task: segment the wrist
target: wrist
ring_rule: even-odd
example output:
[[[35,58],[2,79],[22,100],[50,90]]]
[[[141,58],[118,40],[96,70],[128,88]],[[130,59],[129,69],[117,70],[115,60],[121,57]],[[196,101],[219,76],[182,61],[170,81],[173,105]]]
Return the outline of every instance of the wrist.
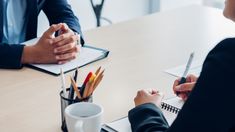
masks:
[[[35,63],[36,62],[36,58],[38,57],[34,56],[37,54],[37,50],[36,50],[35,46],[25,46],[23,50],[23,52],[21,62],[23,64]]]

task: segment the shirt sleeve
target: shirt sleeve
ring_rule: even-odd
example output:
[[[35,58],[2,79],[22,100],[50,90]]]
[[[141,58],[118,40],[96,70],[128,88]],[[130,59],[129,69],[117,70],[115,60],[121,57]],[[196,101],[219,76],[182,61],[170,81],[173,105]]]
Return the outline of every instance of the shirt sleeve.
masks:
[[[15,69],[17,69],[22,68],[21,59],[23,51],[24,45],[16,44],[8,45],[10,44],[0,44],[0,68]]]

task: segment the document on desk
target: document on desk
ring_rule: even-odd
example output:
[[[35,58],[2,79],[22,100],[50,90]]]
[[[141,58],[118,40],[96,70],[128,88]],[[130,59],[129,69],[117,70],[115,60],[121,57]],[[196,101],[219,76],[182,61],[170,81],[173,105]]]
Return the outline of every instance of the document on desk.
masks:
[[[110,123],[108,123],[104,125],[103,124],[102,130],[108,132],[132,132],[131,129],[131,128],[128,117],[124,117],[124,118],[119,119]]]
[[[28,66],[47,73],[55,75],[59,75],[60,74],[60,70],[61,68],[63,69],[65,73],[73,70],[77,68],[82,67],[86,65],[99,60],[107,57],[110,51],[102,49],[93,47],[91,46],[86,45],[82,47],[80,53],[77,55],[76,59],[64,64],[29,64]],[[40,38],[36,38],[31,40],[22,43],[26,45],[31,45],[36,43],[39,39]]]
[[[200,75],[202,68],[203,61],[202,61],[196,60],[198,61],[193,61],[190,68],[188,73],[191,74],[198,76]],[[183,75],[186,65],[185,63],[184,65],[182,65],[172,68],[168,69],[163,72],[165,72],[176,77],[181,77]]]
[[[184,103],[184,102],[181,98],[177,97],[172,97],[174,98],[169,98],[164,100],[161,104],[161,109],[169,125],[171,125],[177,116],[177,115],[181,109]],[[131,126],[128,117],[124,117],[124,118],[119,119],[110,123],[107,123],[103,125],[102,130],[101,132],[131,132]],[[141,116],[140,114],[139,116]]]

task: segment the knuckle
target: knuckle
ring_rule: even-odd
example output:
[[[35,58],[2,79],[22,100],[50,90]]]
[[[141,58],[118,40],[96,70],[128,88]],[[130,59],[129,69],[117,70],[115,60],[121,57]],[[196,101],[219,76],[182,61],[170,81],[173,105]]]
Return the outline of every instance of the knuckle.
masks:
[[[71,53],[72,58],[73,57],[76,57],[76,53]]]
[[[71,57],[74,55],[72,53],[68,53],[66,56],[70,58]]]
[[[53,40],[49,40],[48,42],[49,44],[53,44]]]
[[[58,42],[57,45],[57,46],[61,46],[62,44],[62,42]]]
[[[76,42],[76,37],[74,36],[73,35],[70,39],[70,41],[74,42],[75,40]]]
[[[77,55],[75,53],[71,53],[71,56],[74,57]]]
[[[181,84],[181,87],[179,88],[184,89],[186,88],[186,85],[185,84]]]
[[[62,23],[63,25],[67,27],[67,24],[66,23]]]
[[[74,53],[75,51],[77,54],[78,50],[78,48],[77,45],[74,49]]]
[[[51,26],[51,29],[55,29],[56,27],[55,23],[54,25],[53,23]]]
[[[59,58],[62,58],[60,59],[64,58],[64,55],[59,55]]]
[[[146,91],[142,89],[142,90],[139,91],[142,93],[144,93]]]
[[[137,97],[135,97],[134,100],[135,102],[137,99]]]
[[[61,39],[65,39],[66,35],[65,37],[65,34],[62,34],[61,37]]]
[[[68,44],[67,48],[68,46],[68,49],[72,49],[73,48],[73,44]]]

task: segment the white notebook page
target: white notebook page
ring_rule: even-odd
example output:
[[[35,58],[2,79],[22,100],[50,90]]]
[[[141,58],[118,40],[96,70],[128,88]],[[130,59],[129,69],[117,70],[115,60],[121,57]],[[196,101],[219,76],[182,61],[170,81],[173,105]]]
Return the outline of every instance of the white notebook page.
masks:
[[[177,77],[181,77],[183,74],[186,67],[186,64],[183,65],[182,65],[172,68],[168,69],[163,72],[165,72],[169,74]],[[188,74],[192,74],[198,76],[199,76],[202,69],[202,67],[203,61],[193,61],[188,73]]]
[[[128,117],[125,117],[113,122],[105,124],[107,126],[112,128],[117,131],[114,131],[112,131],[112,130],[108,128],[106,129],[105,130],[105,125],[104,127],[105,131],[106,130],[110,132],[114,132],[118,131],[119,132],[131,132],[131,127],[130,123],[128,119]],[[167,99],[162,102],[164,102],[170,105],[178,108],[181,109],[184,103],[185,102],[181,99],[177,97],[172,97],[174,98]],[[163,113],[169,125],[171,125],[175,119],[177,115],[177,114],[164,110],[162,110]],[[140,114],[139,116],[141,116]]]

